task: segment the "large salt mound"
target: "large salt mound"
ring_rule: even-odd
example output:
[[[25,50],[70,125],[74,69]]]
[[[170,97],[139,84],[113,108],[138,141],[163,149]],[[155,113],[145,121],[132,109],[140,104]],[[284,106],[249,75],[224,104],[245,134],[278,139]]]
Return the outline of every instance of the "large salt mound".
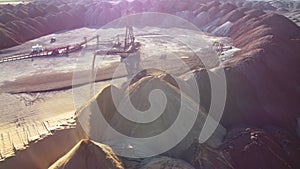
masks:
[[[113,152],[110,147],[107,146],[103,144],[97,143],[93,141],[89,140],[81,140],[77,145],[72,148],[69,152],[49,167],[49,169],[97,169],[101,168],[106,169],[123,169],[123,168],[122,164],[118,158]]]
[[[233,69],[238,72],[247,79],[252,86],[253,93],[248,93],[257,99],[261,106],[256,106],[257,110],[262,118],[258,118],[257,121],[267,119],[269,124],[274,124],[289,130],[294,133],[296,133],[297,127],[297,119],[300,109],[298,104],[299,102],[299,78],[297,78],[300,71],[299,66],[300,60],[299,56],[300,50],[299,48],[300,28],[291,21],[281,15],[273,14],[265,14],[258,17],[247,15],[235,22],[229,33],[234,41],[234,45],[242,49],[239,52],[235,53],[235,57],[227,62],[226,65],[229,69]],[[228,81],[233,81],[233,79],[237,77],[228,77]],[[252,105],[252,102],[246,103],[245,101],[244,105]],[[243,112],[249,108],[245,108],[242,112]],[[260,126],[267,125],[265,124],[260,124]]]
[[[186,114],[195,113],[196,123],[190,127],[192,127],[185,138],[180,143],[165,154],[171,157],[178,158],[183,158],[185,152],[193,142],[195,138],[198,138],[207,115],[203,108],[199,110],[194,109],[199,103],[194,102],[192,98],[195,98],[193,91],[190,91],[189,86],[186,82],[177,80],[183,87],[180,92],[177,87],[179,84],[169,75],[163,72],[155,70],[142,71],[145,74],[138,75],[131,83],[128,89],[121,88],[121,89],[111,86],[104,89],[96,96],[95,101],[92,100],[87,106],[78,111],[79,119],[90,119],[81,121],[81,125],[86,129],[90,128],[88,132],[92,139],[111,145],[116,150],[118,142],[122,142],[126,143],[126,141],[119,140],[119,138],[110,138],[109,133],[106,133],[106,129],[104,124],[98,121],[97,110],[99,108],[107,122],[116,130],[128,136],[139,138],[145,138],[158,135],[168,129],[173,124],[177,117],[179,112],[181,102],[183,102],[182,108]],[[156,120],[146,123],[138,123],[130,121],[122,116],[117,110],[118,105],[122,104],[125,105],[132,103],[137,110],[144,111],[149,109],[150,105],[148,99],[150,92],[155,89],[160,89],[165,93],[167,101],[166,106],[162,114]],[[219,126],[215,132],[206,143],[213,147],[218,147],[226,131],[222,126]],[[143,142],[131,143],[135,154],[146,152],[152,152],[154,147],[145,147]],[[161,107],[162,101],[158,100],[151,104],[151,107]],[[171,140],[178,137],[175,132],[167,138]],[[117,100],[113,103],[111,89],[116,96]],[[182,126],[180,130],[184,131],[186,127]],[[160,145],[154,145],[157,146],[165,146],[162,141]],[[127,151],[132,154],[132,149]],[[127,90],[129,94],[123,93]],[[84,117],[90,113],[89,117]],[[97,130],[98,128],[102,128],[102,130]],[[147,116],[148,119],[152,117]]]

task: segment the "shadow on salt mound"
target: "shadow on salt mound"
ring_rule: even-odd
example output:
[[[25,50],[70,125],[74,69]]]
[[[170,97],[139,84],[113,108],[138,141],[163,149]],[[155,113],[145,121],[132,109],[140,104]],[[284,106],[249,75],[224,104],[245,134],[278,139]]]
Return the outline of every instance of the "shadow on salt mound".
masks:
[[[203,26],[202,30],[206,32],[210,32],[217,28],[218,23],[220,22],[220,18],[216,18],[216,19],[208,23],[204,26]]]
[[[205,25],[209,22],[210,18],[209,20],[209,16],[208,12],[204,11],[200,13],[192,20],[192,23],[196,25],[197,27],[201,27]]]
[[[0,48],[5,48],[10,47],[16,44],[17,44],[21,43],[18,41],[16,36],[11,32],[7,30],[0,27]]]
[[[181,114],[188,116],[193,113],[195,119],[188,121],[181,121],[182,125],[178,126],[180,131],[186,132],[183,138],[179,143],[174,145],[175,147],[168,151],[165,155],[176,158],[183,158],[184,153],[199,136],[207,115],[203,108],[199,106],[199,102],[194,101],[200,99],[190,89],[189,85],[185,82],[170,75],[164,72],[152,69],[143,71],[134,78],[131,82],[127,82],[130,88],[121,87],[120,89],[113,86],[109,86],[104,89],[97,95],[84,107],[78,111],[80,124],[81,124],[91,139],[111,146],[116,152],[120,149],[129,153],[133,153],[138,156],[142,156],[154,150],[159,146],[163,149],[165,145],[162,140],[160,145],[155,144],[154,147],[146,146],[143,141],[134,141],[122,138],[118,135],[114,135],[108,127],[111,127],[119,133],[134,138],[147,138],[159,135],[163,133],[168,129],[173,127],[173,125],[180,116],[179,109],[185,110]],[[221,143],[222,138],[226,133],[226,129],[219,125],[215,132],[206,143],[213,147],[218,147]],[[165,94],[166,101],[157,98],[153,101],[149,100],[151,92],[156,89],[160,90]],[[142,112],[140,114],[127,110],[121,109],[121,113],[119,112],[121,105],[131,105],[137,110]],[[165,103],[165,108],[160,112],[149,112],[150,114],[145,113],[150,109],[159,107]],[[141,123],[128,119],[131,113],[132,118],[137,118],[138,121],[140,117],[145,118],[151,122]],[[171,141],[180,137],[176,132],[163,139]],[[105,121],[101,117],[99,109]],[[180,91],[178,85],[182,87]],[[194,124],[192,120],[196,120]],[[128,143],[129,146],[124,146]]]
[[[24,35],[18,38],[24,41],[38,37],[41,35],[41,32],[35,28],[33,26],[29,25],[21,20],[16,20],[18,21],[13,21],[7,24],[6,25],[7,29],[12,30],[19,33],[20,35]]]
[[[240,11],[239,9],[235,9],[228,13],[223,17],[222,18],[219,24],[221,24],[219,25],[223,24],[228,21],[232,22],[232,23],[236,21],[244,16],[244,12]]]
[[[265,168],[282,169],[284,168],[295,169],[300,167],[299,160],[300,151],[299,150],[299,143],[298,139],[293,136],[288,132],[283,129],[273,126],[267,126],[262,129],[258,128],[250,127],[252,128],[239,127],[230,129],[225,139],[224,138],[224,143],[219,149],[227,154],[225,158],[231,160],[234,167],[235,168],[251,169],[254,168]]]
[[[81,140],[77,145],[72,148],[69,152],[49,167],[49,169],[74,169],[78,168],[83,169],[96,169],[100,168],[111,169],[123,169],[122,163],[121,162],[109,146],[102,144],[89,140]]]
[[[152,169],[165,168],[166,165],[167,167],[168,168],[185,169],[193,169],[195,168],[188,163],[182,160],[169,158],[170,157],[158,157],[160,158],[155,158],[151,159],[143,166],[139,169]],[[142,162],[144,162],[143,160]]]
[[[0,13],[0,23],[6,24],[7,23],[14,20],[18,20],[20,19],[11,13],[9,12],[6,13]]]
[[[197,169],[202,168],[206,169],[210,168],[217,169],[232,169],[234,168],[231,164],[230,160],[226,159],[226,156],[224,156],[223,152],[219,150],[211,148],[205,144],[201,144],[196,142],[194,142],[191,146],[186,152],[185,155],[184,160],[193,166]]]

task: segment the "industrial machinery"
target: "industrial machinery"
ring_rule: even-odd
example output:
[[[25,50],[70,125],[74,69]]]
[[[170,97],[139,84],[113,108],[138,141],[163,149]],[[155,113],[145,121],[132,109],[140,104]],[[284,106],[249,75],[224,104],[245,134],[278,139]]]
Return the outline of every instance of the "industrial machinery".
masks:
[[[126,18],[126,29],[124,42],[124,46],[122,48],[122,45],[119,40],[119,34],[117,37],[117,43],[113,45],[113,47],[112,49],[107,51],[99,50],[95,52],[93,60],[96,60],[95,59],[96,55],[119,55],[121,58],[121,62],[125,62],[126,66],[131,65],[130,63],[134,62],[134,63],[133,65],[138,65],[135,62],[139,62],[140,60],[140,56],[139,49],[141,45],[140,43],[135,41],[135,37],[133,32],[133,28],[132,26],[128,24],[128,18]],[[129,13],[128,9],[126,12],[126,15],[130,14]],[[93,62],[93,67],[94,65],[94,61]]]
[[[126,26],[126,32],[123,47],[119,40],[119,35],[117,35],[117,42],[113,45],[112,49],[108,50],[97,50],[95,53],[95,55],[119,55],[122,59],[126,58],[131,54],[138,51],[141,45],[140,43],[135,41],[135,38],[133,32],[133,27],[131,26]]]
[[[89,39],[85,39],[83,42],[75,44],[76,45],[66,45],[57,47],[49,48],[50,47],[47,48],[41,45],[37,44],[31,47],[31,51],[27,53],[0,58],[0,64],[2,63],[16,61],[26,59],[39,57],[56,56],[66,56],[70,53],[76,52],[82,49],[84,45],[90,41],[97,39],[97,44],[99,44],[99,37],[98,35]]]
[[[32,45],[31,52],[33,54],[34,54],[42,52],[44,49],[42,45],[37,44],[33,46]]]
[[[119,55],[120,57],[121,62],[125,63],[126,69],[129,76],[133,74],[139,70],[140,68],[140,48],[141,44],[140,43],[135,41],[135,37],[133,31],[133,27],[127,24],[124,42],[124,46],[123,47],[119,40],[119,36],[117,36],[117,43],[113,45],[112,49],[108,50],[97,50],[94,54],[92,66],[92,75],[94,72],[95,57],[98,55]]]
[[[56,38],[54,37],[52,37],[50,41],[50,43],[52,43],[56,42]]]

